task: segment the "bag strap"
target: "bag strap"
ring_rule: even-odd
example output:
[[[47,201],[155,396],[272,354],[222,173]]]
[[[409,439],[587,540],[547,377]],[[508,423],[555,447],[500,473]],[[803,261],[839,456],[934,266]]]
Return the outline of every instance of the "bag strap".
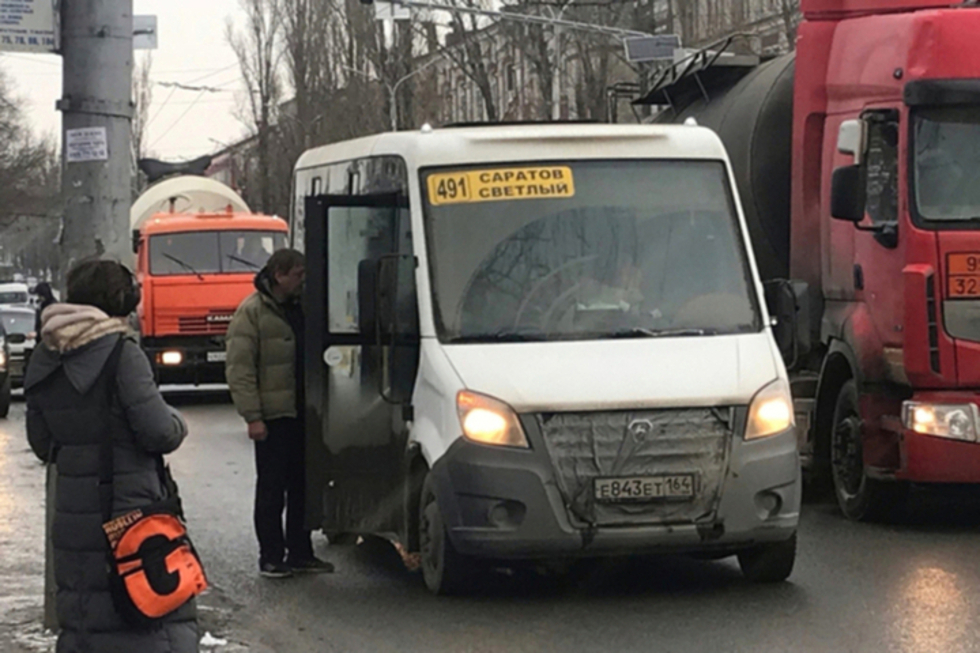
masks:
[[[99,493],[103,522],[109,522],[112,518],[113,506],[114,448],[111,431],[111,417],[112,401],[116,394],[116,380],[119,363],[125,340],[125,336],[120,336],[111,353],[102,372],[100,381],[102,398],[104,404],[102,413],[104,417],[103,434],[100,450]]]

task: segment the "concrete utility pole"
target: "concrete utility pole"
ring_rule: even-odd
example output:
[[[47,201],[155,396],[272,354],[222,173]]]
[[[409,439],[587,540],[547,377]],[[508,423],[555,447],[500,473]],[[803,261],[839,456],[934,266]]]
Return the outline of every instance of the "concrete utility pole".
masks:
[[[63,61],[63,99],[57,103],[63,114],[63,177],[64,221],[60,240],[61,252],[60,286],[70,266],[86,258],[103,256],[126,260],[130,252],[129,210],[131,203],[131,121],[133,112],[131,94],[133,59],[133,0],[61,0],[61,37]]]

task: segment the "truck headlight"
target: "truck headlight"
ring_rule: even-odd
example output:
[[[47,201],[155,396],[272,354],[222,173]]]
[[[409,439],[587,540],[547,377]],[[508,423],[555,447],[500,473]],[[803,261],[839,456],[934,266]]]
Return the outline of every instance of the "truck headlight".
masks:
[[[795,424],[793,405],[790,390],[786,381],[779,379],[761,389],[753,399],[750,406],[745,435],[746,440],[762,438],[778,434],[792,428]]]
[[[528,443],[519,419],[513,409],[505,403],[487,396],[468,391],[460,391],[457,396],[457,409],[464,437],[471,441],[488,445],[528,448]]]
[[[903,423],[905,428],[921,434],[973,442],[977,441],[977,407],[970,404],[934,404],[906,401],[903,405]]]
[[[165,351],[160,354],[160,362],[166,366],[179,366],[183,361],[183,356],[182,352],[174,350],[169,351]]]

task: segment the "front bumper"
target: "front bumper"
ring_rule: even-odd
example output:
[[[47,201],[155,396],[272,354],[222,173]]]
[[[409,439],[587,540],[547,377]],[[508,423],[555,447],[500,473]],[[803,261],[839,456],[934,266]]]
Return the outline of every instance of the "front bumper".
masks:
[[[225,350],[223,339],[206,337],[187,339],[162,339],[142,338],[141,346],[150,360],[158,384],[163,385],[177,384],[186,385],[221,384],[226,383],[224,358]],[[179,365],[164,365],[159,358],[163,352],[176,351],[181,352],[182,360]]]
[[[618,555],[640,553],[735,551],[756,543],[787,540],[797,529],[800,508],[801,478],[795,432],[791,431],[756,442],[744,442],[739,436],[732,439],[729,464],[717,510],[709,520],[696,523],[639,523],[593,528],[576,526],[572,521],[547,453],[533,441],[531,450],[508,449],[473,444],[460,438],[432,468],[438,502],[452,543],[461,554],[487,558],[508,559]]]

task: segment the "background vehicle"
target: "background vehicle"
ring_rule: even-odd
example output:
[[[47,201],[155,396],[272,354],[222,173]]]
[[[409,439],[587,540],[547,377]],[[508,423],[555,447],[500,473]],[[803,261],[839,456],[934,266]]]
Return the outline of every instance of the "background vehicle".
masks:
[[[952,6],[938,0],[803,0],[797,52],[754,66],[729,65],[717,52],[703,52],[665,73],[642,102],[672,106],[658,120],[681,121],[691,116],[718,131],[731,153],[754,244],[774,312],[781,319],[780,340],[791,373],[804,461],[817,483],[832,479],[841,510],[852,519],[880,518],[903,504],[909,482],[980,483],[980,182],[980,168],[974,158],[980,144],[980,55],[974,41],[980,30],[980,11],[971,5]]]
[[[18,282],[13,282],[9,283],[0,283],[0,306],[29,306],[30,302],[30,295],[26,284]]]
[[[15,387],[20,387],[23,383],[27,361],[36,344],[35,321],[36,315],[34,309],[18,307],[6,306],[0,308],[0,320],[3,324],[7,345],[9,349],[9,360],[8,364],[11,381]]]
[[[11,403],[12,387],[12,383],[9,366],[10,356],[9,346],[6,339],[6,333],[0,319],[0,418],[4,418],[8,416]]]
[[[307,151],[297,164],[293,240],[306,246],[308,519],[334,538],[357,533],[383,534],[420,556],[425,583],[437,594],[466,591],[473,572],[488,560],[525,560],[680,551],[738,557],[747,578],[783,581],[793,568],[801,483],[788,380],[772,334],[723,147],[715,134],[697,127],[545,125],[402,131]]]
[[[142,301],[138,309],[141,346],[148,354],[160,384],[193,384],[224,383],[225,334],[233,313],[244,298],[254,290],[254,277],[275,250],[286,245],[287,224],[278,218],[250,213],[243,200],[229,188],[215,181],[195,175],[207,167],[205,159],[183,166],[172,166],[151,160],[140,163],[153,181],[158,176],[168,177],[146,190],[134,204],[131,213],[136,274],[142,288]]]

